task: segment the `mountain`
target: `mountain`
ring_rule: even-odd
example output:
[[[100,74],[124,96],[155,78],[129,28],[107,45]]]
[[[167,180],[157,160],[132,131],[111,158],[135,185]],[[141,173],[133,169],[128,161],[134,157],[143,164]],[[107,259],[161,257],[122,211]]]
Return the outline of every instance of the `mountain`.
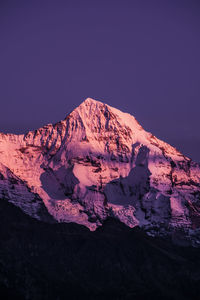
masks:
[[[122,112],[101,102],[88,98],[62,121],[55,124],[50,124],[24,135],[0,134],[0,198],[12,203],[20,208],[27,214],[36,219],[50,223],[61,222],[71,222],[83,225],[94,231],[110,217],[117,219],[129,227],[140,227],[153,236],[169,236],[178,243],[200,246],[200,164],[196,163],[168,144],[158,139],[150,133],[145,131],[132,115]]]

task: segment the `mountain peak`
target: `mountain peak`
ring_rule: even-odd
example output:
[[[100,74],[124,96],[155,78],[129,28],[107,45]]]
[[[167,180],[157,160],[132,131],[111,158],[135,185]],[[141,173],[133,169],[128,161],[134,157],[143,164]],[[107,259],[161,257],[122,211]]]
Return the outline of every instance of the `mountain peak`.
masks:
[[[102,130],[104,127],[108,128],[111,124],[110,131],[114,131],[114,127],[123,127],[127,128],[128,127],[133,129],[133,127],[136,131],[143,129],[142,127],[137,121],[134,116],[120,110],[105,103],[91,98],[87,98],[76,108],[72,111],[72,115],[73,117],[81,119],[83,123],[87,123],[89,127],[100,126]]]
[[[82,102],[81,103],[75,110],[79,108],[82,109],[87,110],[91,108],[91,107],[95,107],[95,108],[108,106],[108,105],[102,102],[89,97],[87,98]]]
[[[138,135],[141,139],[146,133],[144,130],[132,115],[123,112],[102,102],[95,100],[91,98],[88,98],[84,101],[68,115],[66,119],[67,123],[68,132],[72,138],[75,143],[85,140],[92,142],[92,147],[101,145],[104,150],[106,142],[106,148],[110,150],[111,143],[113,149],[118,147],[123,143],[125,148],[131,148],[132,138],[132,133],[134,130],[134,136]],[[71,134],[73,131],[73,137]],[[78,146],[82,147],[82,144]]]
[[[85,99],[81,104],[82,106],[82,104],[87,105],[91,105],[96,104],[96,105],[100,104],[104,104],[104,103],[95,99],[89,97]]]
[[[77,109],[83,111],[87,112],[85,111],[90,111],[90,113],[95,112],[93,111],[97,112],[97,110],[101,111],[101,110],[106,108],[108,111],[108,108],[112,109],[113,108],[109,106],[109,105],[105,103],[88,97],[89,98],[87,98],[76,108],[74,109],[77,110]]]

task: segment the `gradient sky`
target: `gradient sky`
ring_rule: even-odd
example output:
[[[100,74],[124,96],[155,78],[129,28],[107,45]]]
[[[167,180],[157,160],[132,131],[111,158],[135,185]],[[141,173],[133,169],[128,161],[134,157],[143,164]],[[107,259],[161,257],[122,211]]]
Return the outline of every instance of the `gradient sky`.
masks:
[[[17,1],[1,0],[0,5],[0,125],[0,131],[16,133],[23,133],[31,129],[35,129],[47,123],[53,123],[64,118],[67,113],[77,106],[87,97],[92,97],[134,115],[144,128],[160,138],[170,143],[187,155],[195,160],[200,161],[200,31],[200,1],[168,0],[111,1],[107,0],[95,1],[82,0],[78,1],[37,1]]]

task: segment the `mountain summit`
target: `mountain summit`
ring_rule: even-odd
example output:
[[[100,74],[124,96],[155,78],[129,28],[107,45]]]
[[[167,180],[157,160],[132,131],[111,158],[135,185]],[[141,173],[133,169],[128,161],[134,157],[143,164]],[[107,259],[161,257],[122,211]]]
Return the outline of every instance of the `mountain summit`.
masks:
[[[109,217],[116,218],[130,227],[140,226],[152,235],[158,235],[173,234],[178,231],[184,232],[184,236],[196,245],[200,242],[200,165],[192,161],[168,144],[158,139],[150,133],[145,131],[132,115],[122,112],[104,103],[88,98],[62,120],[55,124],[50,124],[24,135],[0,134],[0,198],[8,201],[19,207],[26,213],[35,218],[49,222],[73,222],[87,226],[90,230],[94,230],[99,226]]]

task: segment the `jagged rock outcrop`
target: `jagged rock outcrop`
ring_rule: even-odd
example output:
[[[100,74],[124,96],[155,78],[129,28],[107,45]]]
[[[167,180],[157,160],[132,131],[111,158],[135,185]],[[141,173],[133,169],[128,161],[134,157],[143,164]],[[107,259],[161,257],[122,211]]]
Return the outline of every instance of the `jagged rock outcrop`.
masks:
[[[157,138],[143,129],[134,117],[93,99],[87,99],[63,120],[53,125],[49,124],[37,130],[29,132],[24,135],[0,134],[0,197],[4,198],[18,206],[28,214],[39,219],[53,219],[59,222],[73,222],[85,225],[93,231],[109,217],[115,217],[130,227],[139,226],[145,228],[150,235],[174,234],[174,232],[184,232],[185,237],[197,246],[200,240],[200,165],[187,158],[173,147]],[[45,206],[48,211],[41,214],[41,205]],[[11,184],[14,179],[17,184]]]

